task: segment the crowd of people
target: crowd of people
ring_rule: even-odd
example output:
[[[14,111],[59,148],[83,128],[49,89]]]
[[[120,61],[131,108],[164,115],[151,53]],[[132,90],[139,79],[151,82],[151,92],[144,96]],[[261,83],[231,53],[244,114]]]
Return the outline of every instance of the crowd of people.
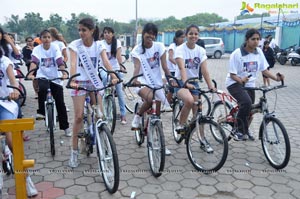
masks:
[[[121,84],[117,84],[122,75],[107,74],[104,70],[124,70],[121,65],[121,43],[116,37],[113,27],[104,27],[102,32],[91,18],[82,18],[78,24],[79,39],[72,41],[68,46],[57,29],[52,27],[41,31],[35,39],[31,36],[25,37],[26,45],[23,49],[19,49],[12,38],[0,28],[0,57],[1,61],[0,74],[0,97],[10,96],[11,99],[18,99],[19,91],[7,89],[6,85],[19,86],[14,76],[14,61],[23,59],[28,70],[37,69],[30,73],[28,77],[33,80],[33,86],[38,102],[37,117],[45,118],[45,110],[44,103],[48,88],[51,88],[56,104],[60,129],[64,131],[65,136],[72,137],[72,146],[70,152],[69,167],[74,168],[79,167],[79,156],[77,135],[82,129],[83,114],[86,91],[76,89],[80,86],[96,88],[100,85],[106,85],[108,80],[115,85],[120,109],[120,123],[124,125],[127,123],[124,95]],[[142,31],[142,41],[130,51],[127,47],[126,54],[131,57],[134,67],[132,76],[143,73],[143,76],[135,80],[134,84],[163,85],[162,76],[162,70],[165,76],[173,76],[180,80],[178,85],[173,82],[178,88],[169,90],[171,94],[167,96],[157,91],[155,99],[162,103],[170,103],[174,92],[184,103],[176,131],[180,133],[186,124],[190,111],[195,112],[194,102],[198,100],[198,91],[193,89],[200,87],[195,83],[188,83],[183,87],[184,82],[189,78],[203,76],[209,89],[215,90],[208,71],[208,63],[204,44],[199,39],[200,31],[197,25],[189,25],[185,31],[181,30],[176,31],[173,42],[167,49],[163,43],[156,41],[158,29],[154,23],[146,23]],[[235,140],[254,140],[254,136],[249,129],[251,118],[249,118],[250,109],[255,99],[254,92],[245,91],[243,87],[254,87],[258,75],[262,72],[266,86],[270,84],[269,78],[279,82],[284,76],[275,76],[268,70],[274,66],[274,59],[269,39],[264,39],[262,49],[258,47],[262,37],[257,29],[249,29],[246,33],[244,43],[230,55],[226,85],[229,92],[237,101],[240,108],[237,116],[238,129],[235,135]],[[69,59],[70,65],[70,76],[78,73],[82,74],[71,82],[71,87],[76,88],[70,91],[73,103],[71,110],[74,114],[73,128],[69,128],[68,114],[64,99],[63,80],[50,81],[35,78],[42,78],[51,79],[57,77],[67,77],[66,73],[61,73],[57,69],[66,69],[66,63]],[[133,130],[139,128],[141,121],[141,115],[151,107],[153,94],[150,88],[140,87],[135,91],[143,100],[142,106],[134,116],[131,125]],[[17,118],[16,112],[19,108],[14,101],[0,100],[0,120]],[[27,188],[28,196],[36,195],[37,191],[27,175]],[[212,153],[213,149],[202,134],[201,139],[207,151]],[[12,151],[11,135],[6,133],[8,145]],[[102,102],[101,95],[97,95],[99,104]],[[96,97],[90,94],[93,104]],[[171,151],[166,148],[166,155],[170,155]],[[103,67],[106,69],[99,72],[98,67]],[[101,104],[97,109],[102,110]],[[11,106],[4,105],[10,102]],[[68,57],[67,48],[69,52]]]

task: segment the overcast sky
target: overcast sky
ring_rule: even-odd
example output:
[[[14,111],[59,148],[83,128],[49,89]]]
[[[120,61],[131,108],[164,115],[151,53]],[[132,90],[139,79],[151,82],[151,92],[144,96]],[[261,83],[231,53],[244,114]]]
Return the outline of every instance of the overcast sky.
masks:
[[[128,22],[136,18],[136,0],[57,0],[1,0],[0,23],[5,23],[6,21],[12,14],[19,15],[20,19],[24,18],[24,14],[29,12],[40,13],[44,20],[49,19],[50,14],[54,14],[56,13],[63,17],[64,20],[71,19],[71,13],[77,14],[84,12],[96,17],[100,22],[105,18],[110,18],[119,22]],[[208,1],[200,0],[137,0],[138,10],[138,18],[149,19],[161,19],[173,16],[178,19],[182,19],[184,17],[206,12],[209,13],[215,13],[222,17],[232,21],[235,16],[239,15],[243,0],[206,0]],[[299,3],[299,8],[295,10],[300,14],[300,5],[299,0],[281,0],[277,1],[263,0],[244,0],[252,6],[256,3]],[[266,10],[259,9],[255,9],[253,13],[261,13]]]

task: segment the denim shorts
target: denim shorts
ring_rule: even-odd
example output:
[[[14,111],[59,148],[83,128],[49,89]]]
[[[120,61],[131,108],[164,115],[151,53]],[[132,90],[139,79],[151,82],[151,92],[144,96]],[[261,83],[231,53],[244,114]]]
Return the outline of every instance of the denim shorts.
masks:
[[[183,82],[184,81],[180,80],[178,81],[180,85],[179,84],[180,88],[175,88],[175,92],[178,92],[181,88],[182,86],[183,88]],[[190,90],[191,94],[197,96],[198,96],[200,92],[198,91],[200,90]],[[200,88],[198,83],[196,82],[190,82],[190,84],[194,85],[195,88],[198,89]]]
[[[3,120],[12,119],[16,119],[15,115],[6,109],[2,106],[0,104],[0,121]]]

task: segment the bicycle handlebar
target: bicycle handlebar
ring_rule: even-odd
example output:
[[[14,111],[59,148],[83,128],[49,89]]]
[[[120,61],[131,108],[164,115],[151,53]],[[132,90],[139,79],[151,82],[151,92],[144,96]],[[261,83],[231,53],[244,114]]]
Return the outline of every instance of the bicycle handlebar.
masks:
[[[175,77],[170,75],[166,75],[166,76],[168,80],[169,85],[174,88],[188,88],[186,87],[187,83],[192,82],[200,82],[199,78],[198,77],[194,77],[187,79],[184,83],[182,87],[180,87],[180,85],[179,80]],[[210,89],[205,91],[200,88],[192,88],[194,89],[189,89],[190,90],[197,90],[201,92],[199,93],[212,93],[217,92]],[[172,85],[170,81],[172,80],[173,78],[176,81],[177,85],[177,87]],[[213,82],[215,83],[214,79]]]
[[[160,86],[159,84],[158,87],[151,87],[150,85],[146,84],[138,83],[140,84],[133,84],[132,81],[137,78],[143,76],[143,74],[138,74],[140,75],[133,76],[128,82],[123,85],[126,87],[140,87],[144,86],[150,89],[155,90],[159,90],[165,87],[163,86],[165,85]]]
[[[84,90],[90,92],[97,92],[113,86],[115,85],[113,84],[111,84],[111,83],[106,86],[103,87],[99,89],[90,89],[83,87],[76,87],[78,88],[71,87],[70,83],[71,85],[71,83],[74,78],[80,76],[80,73],[78,73],[73,75],[69,78],[69,79],[67,83],[66,88],[71,89],[80,90]],[[123,80],[120,79],[116,73],[117,72],[111,71],[107,71],[113,73],[118,77],[119,81],[118,83],[121,83]]]
[[[69,72],[67,70],[63,69],[58,69],[58,71],[63,72],[65,72],[66,73],[68,77],[67,78],[59,77],[54,78],[50,79],[44,78],[46,77],[42,77],[36,78],[35,76],[34,80],[39,79],[51,81],[58,80],[62,80],[69,79]],[[25,77],[24,80],[33,80],[29,78],[28,79],[29,74],[30,74],[38,69],[39,68],[34,68],[36,69],[32,69],[29,71],[28,72]]]
[[[17,87],[9,85],[6,86],[9,88],[10,88],[18,90],[20,94],[20,96],[24,96],[24,94],[21,89],[20,89]],[[4,96],[6,97],[0,97],[0,100],[9,100],[10,102],[11,98],[8,96]]]

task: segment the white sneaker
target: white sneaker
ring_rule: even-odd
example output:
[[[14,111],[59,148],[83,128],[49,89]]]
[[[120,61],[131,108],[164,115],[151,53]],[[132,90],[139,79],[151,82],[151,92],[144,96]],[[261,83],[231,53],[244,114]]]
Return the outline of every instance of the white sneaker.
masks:
[[[135,115],[132,122],[132,130],[137,129],[140,127],[141,121],[141,116],[140,116],[137,114],[135,114]]]
[[[167,148],[165,148],[165,154],[166,156],[170,156],[171,155],[171,151]]]
[[[71,137],[72,135],[72,134],[69,128],[68,128],[64,130],[66,138],[67,137]]]
[[[38,195],[38,192],[34,185],[34,184],[31,179],[30,176],[27,176],[26,179],[26,185],[27,195],[28,197],[32,197]]]
[[[36,120],[41,120],[45,119],[45,116],[41,114],[37,113],[36,116]]]
[[[210,145],[206,138],[205,139],[205,136],[203,140],[200,140],[201,145],[199,146],[206,151],[208,153],[212,153],[214,151],[212,147]]]
[[[78,159],[78,151],[76,150],[71,150],[70,160],[69,161],[69,165],[71,168],[75,168],[78,167],[79,164]]]

